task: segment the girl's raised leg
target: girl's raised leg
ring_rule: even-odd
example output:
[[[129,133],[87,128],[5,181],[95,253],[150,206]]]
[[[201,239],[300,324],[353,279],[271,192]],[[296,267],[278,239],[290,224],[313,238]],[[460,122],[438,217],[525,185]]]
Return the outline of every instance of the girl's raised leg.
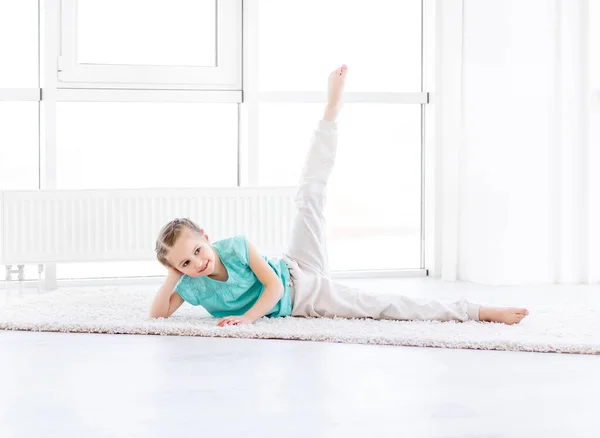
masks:
[[[326,225],[324,213],[327,185],[335,160],[337,144],[337,116],[342,105],[343,90],[348,68],[344,65],[330,74],[328,82],[328,102],[325,108],[323,117],[313,135],[308,153],[301,174],[298,191],[295,199],[298,212],[294,221],[290,242],[286,255],[297,262],[302,267],[307,267],[322,275],[329,276],[329,269],[326,236]]]

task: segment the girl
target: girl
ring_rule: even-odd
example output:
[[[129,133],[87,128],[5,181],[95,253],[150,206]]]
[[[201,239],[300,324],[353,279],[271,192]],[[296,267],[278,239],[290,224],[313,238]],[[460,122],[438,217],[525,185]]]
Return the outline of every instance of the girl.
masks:
[[[254,245],[243,236],[237,236],[211,243],[208,234],[189,219],[176,219],[165,225],[161,231],[156,244],[157,258],[168,270],[168,277],[158,292],[151,306],[150,317],[168,317],[186,301],[193,305],[201,305],[212,315],[220,318],[218,326],[236,325],[252,323],[265,315],[269,317],[285,316],[362,318],[412,320],[465,321],[469,319],[513,324],[518,323],[529,313],[526,309],[483,307],[463,300],[451,303],[432,300],[417,300],[398,295],[386,296],[335,283],[330,278],[326,240],[324,211],[327,182],[333,167],[337,144],[337,117],[342,105],[342,96],[348,68],[344,65],[330,74],[328,82],[328,100],[323,117],[313,135],[312,142],[301,176],[296,201],[298,213],[294,223],[289,248],[282,258],[268,260],[260,255]]]

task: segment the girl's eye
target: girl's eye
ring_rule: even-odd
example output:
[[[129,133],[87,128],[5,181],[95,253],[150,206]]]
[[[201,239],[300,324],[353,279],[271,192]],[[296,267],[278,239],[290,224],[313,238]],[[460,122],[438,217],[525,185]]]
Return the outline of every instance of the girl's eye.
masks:
[[[182,266],[182,267],[186,267],[188,263],[186,260]],[[195,252],[195,254],[198,254],[200,250],[200,248],[197,248]]]

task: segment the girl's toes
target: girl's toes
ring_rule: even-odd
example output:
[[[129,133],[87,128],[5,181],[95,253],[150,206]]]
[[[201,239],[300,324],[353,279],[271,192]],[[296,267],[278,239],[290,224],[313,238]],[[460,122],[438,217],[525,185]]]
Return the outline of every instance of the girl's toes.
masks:
[[[332,71],[332,75],[335,75],[340,76],[347,72],[348,68],[344,63],[342,66],[338,68],[333,72]]]

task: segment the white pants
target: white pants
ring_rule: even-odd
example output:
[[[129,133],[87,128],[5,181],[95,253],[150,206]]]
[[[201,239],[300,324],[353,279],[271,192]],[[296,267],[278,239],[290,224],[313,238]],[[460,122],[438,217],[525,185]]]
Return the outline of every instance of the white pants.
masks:
[[[292,284],[292,315],[308,317],[332,317],[388,319],[403,320],[438,320],[443,321],[454,320],[465,321],[469,319],[478,320],[479,306],[464,300],[450,303],[434,300],[419,300],[395,294],[391,295],[367,291],[333,282],[329,272],[324,211],[326,196],[327,183],[334,164],[337,145],[337,123],[321,120],[313,135],[310,148],[302,171],[298,191],[295,199],[298,212],[294,222],[290,245],[283,257],[289,267]]]

